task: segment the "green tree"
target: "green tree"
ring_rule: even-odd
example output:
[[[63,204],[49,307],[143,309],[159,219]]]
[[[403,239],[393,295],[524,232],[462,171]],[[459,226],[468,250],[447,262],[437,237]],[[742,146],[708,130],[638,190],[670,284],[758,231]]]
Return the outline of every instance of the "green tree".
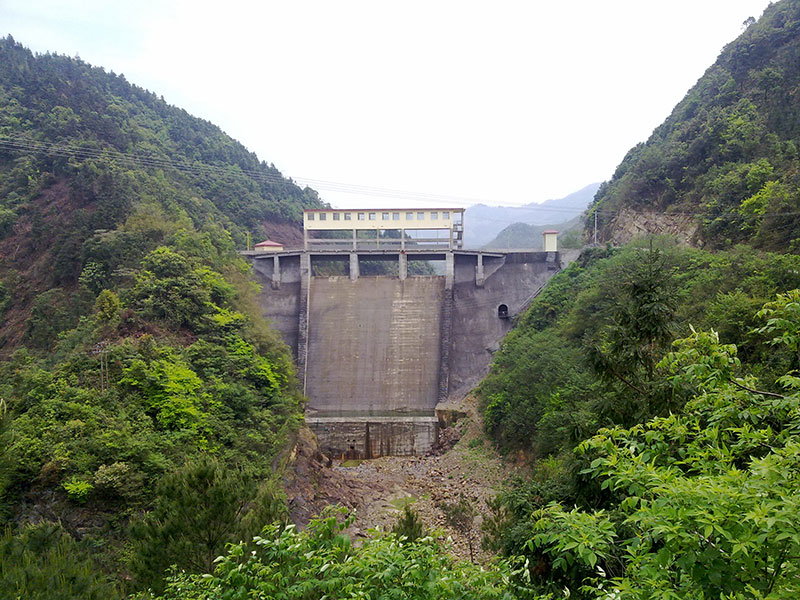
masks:
[[[674,335],[675,315],[677,307],[675,285],[672,277],[673,271],[668,264],[666,255],[651,243],[649,249],[641,249],[639,259],[626,264],[610,286],[619,291],[608,317],[608,323],[596,333],[590,334],[588,345],[590,362],[602,379],[610,383],[622,382],[634,399],[629,402],[615,402],[607,408],[614,412],[614,422],[630,424],[653,414],[657,409],[651,405],[653,392],[650,388],[654,380],[655,367]]]
[[[670,598],[795,598],[800,591],[800,461],[800,442],[800,383],[794,378],[785,381],[791,392],[785,395],[759,391],[753,377],[737,377],[736,346],[720,344],[715,332],[694,332],[665,357],[662,366],[670,375],[671,383],[696,390],[683,412],[650,420],[630,428],[604,429],[577,449],[592,461],[585,472],[600,482],[614,497],[609,514],[562,510],[557,504],[539,513],[530,547],[543,548],[551,554],[553,567],[581,562],[587,567],[602,563],[603,569],[597,575],[585,570],[570,582],[575,588],[583,584],[586,597],[611,596],[624,600],[655,596]]]
[[[131,566],[139,585],[162,590],[166,569],[172,565],[193,572],[209,572],[213,570],[215,558],[223,553],[226,545],[248,539],[264,525],[285,517],[285,506],[276,487],[268,482],[261,483],[250,473],[224,464],[215,458],[203,457],[196,461],[188,463],[180,470],[163,478],[157,488],[154,509],[130,528],[134,549]]]
[[[409,543],[413,543],[418,539],[426,535],[423,523],[416,512],[408,505],[405,505],[402,515],[392,528],[392,532],[399,537],[404,537]]]
[[[161,247],[148,254],[142,262],[143,271],[137,276],[135,285],[131,292],[132,305],[147,317],[165,321],[173,326],[190,328],[211,310],[209,290],[191,268],[186,258],[166,247]]]
[[[446,523],[466,538],[470,555],[470,561],[474,563],[474,551],[473,540],[475,525],[475,518],[477,515],[477,509],[464,495],[460,495],[456,502],[449,503],[445,502],[439,506],[444,514]]]
[[[95,302],[94,307],[95,313],[101,322],[111,322],[118,316],[121,306],[118,296],[112,291],[105,289],[100,292]]]
[[[189,429],[197,431],[204,426],[207,418],[203,411],[203,404],[206,399],[202,391],[202,381],[192,369],[177,355],[169,353],[165,357],[147,361],[138,358],[131,361],[130,366],[124,368],[120,384],[140,391],[151,414],[160,427],[167,429]]]
[[[758,329],[758,333],[775,336],[769,342],[773,345],[783,345],[792,353],[795,370],[800,369],[800,289],[795,289],[777,296],[777,300],[767,303],[758,313],[758,317],[767,320],[766,325]]]
[[[34,526],[26,526],[16,533],[9,527],[0,531],[0,598],[38,600],[72,600],[78,598],[89,600],[111,600],[124,598],[121,590],[102,569],[83,545],[79,544],[59,525],[44,523]]]

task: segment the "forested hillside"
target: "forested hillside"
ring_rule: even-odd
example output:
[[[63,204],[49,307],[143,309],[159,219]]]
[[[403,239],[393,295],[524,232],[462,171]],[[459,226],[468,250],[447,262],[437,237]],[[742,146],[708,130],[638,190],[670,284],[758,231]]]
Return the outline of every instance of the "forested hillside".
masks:
[[[533,567],[533,586],[540,592],[557,592],[566,587],[577,597],[792,598],[798,593],[800,518],[797,514],[800,394],[798,388],[800,312],[800,256],[759,253],[746,245],[718,253],[678,247],[665,238],[614,249],[593,249],[553,278],[505,340],[479,390],[484,402],[487,432],[501,449],[531,465],[531,477],[513,482],[495,503],[495,513],[487,525],[488,544],[510,555],[527,555]]]
[[[592,227],[596,210],[602,241],[623,243],[642,233],[675,233],[695,244],[721,249],[742,241],[767,250],[800,252],[800,101],[800,0],[783,0],[770,5],[758,21],[749,25],[740,37],[725,47],[719,57],[650,138],[629,151],[610,180],[601,187],[590,210],[586,228]]]
[[[300,531],[292,523],[280,479],[303,414],[290,353],[260,316],[248,266],[236,253],[246,236],[296,235],[301,207],[321,205],[313,190],[299,188],[222,132],[117,76],[66,56],[34,55],[8,37],[0,47],[0,599],[73,599],[361,598],[551,600],[555,598],[638,600],[645,598],[789,600],[800,597],[800,261],[797,91],[800,68],[800,0],[782,0],[732,43],[647,143],[632,149],[593,206],[606,241],[624,240],[635,231],[666,227],[707,248],[685,248],[666,236],[588,249],[537,296],[496,353],[491,373],[479,387],[488,438],[525,472],[497,498],[483,521],[486,547],[502,556],[484,567],[456,562],[408,509],[391,533],[372,532],[354,543],[346,532],[352,518],[333,508]],[[450,505],[447,517],[470,531],[476,516],[468,504]]]
[[[118,76],[65,56],[35,55],[9,38],[0,40],[0,323],[0,489],[0,598],[115,598],[131,590],[160,587],[166,568],[173,564],[193,572],[208,570],[226,544],[253,536],[266,523],[284,518],[286,507],[279,481],[282,457],[303,416],[289,351],[259,315],[247,263],[236,254],[249,231],[256,239],[277,231],[297,236],[302,207],[321,205],[313,190],[299,188],[213,125],[192,116]]]
[[[580,248],[583,244],[582,236],[583,220],[579,215],[568,221],[562,222],[556,225],[530,225],[526,223],[515,223],[508,226],[499,233],[496,238],[486,244],[485,249],[541,249],[543,245],[543,232],[547,230],[557,230],[559,247],[564,248]]]
[[[298,187],[212,124],[192,116],[118,76],[72,58],[55,55],[36,56],[9,37],[0,41],[0,305],[3,326],[0,348],[14,347],[23,339],[27,346],[51,346],[58,331],[76,323],[87,302],[80,299],[81,284],[95,292],[121,281],[146,253],[180,229],[204,231],[208,236],[223,239],[228,235],[239,248],[244,246],[244,231],[250,231],[255,238],[266,237],[278,228],[287,237],[298,234],[302,206],[320,206],[315,191]],[[35,324],[44,320],[49,322],[46,331]],[[38,295],[50,289],[58,290],[43,298]]]
[[[587,233],[597,221],[604,248],[591,248],[550,282],[506,338],[480,388],[488,434],[500,449],[530,467],[530,475],[513,482],[495,501],[491,518],[485,523],[486,543],[508,555],[528,557],[533,590],[582,598],[796,598],[800,592],[799,441],[800,371],[800,174],[798,170],[800,62],[800,1],[775,2],[729,46],[649,140],[629,151],[611,180],[600,187],[586,220]],[[640,237],[649,232],[673,237]]]

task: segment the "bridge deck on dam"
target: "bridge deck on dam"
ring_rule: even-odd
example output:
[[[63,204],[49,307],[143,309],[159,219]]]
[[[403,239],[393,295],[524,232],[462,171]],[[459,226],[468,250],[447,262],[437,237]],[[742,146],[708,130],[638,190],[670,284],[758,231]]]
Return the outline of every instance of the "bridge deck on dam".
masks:
[[[467,393],[487,373],[493,354],[519,314],[560,267],[560,255],[555,252],[448,251],[414,250],[403,252],[383,249],[367,251],[300,251],[246,253],[263,285],[259,300],[264,315],[269,318],[292,349],[308,403],[306,422],[317,435],[321,448],[330,455],[364,459],[389,454],[419,454],[427,452],[437,439],[438,424],[434,414],[437,403]],[[398,276],[360,276],[360,260],[398,260]],[[444,275],[409,276],[405,269],[408,260],[444,260]],[[317,260],[321,265],[332,260],[344,262],[346,275],[314,276]]]

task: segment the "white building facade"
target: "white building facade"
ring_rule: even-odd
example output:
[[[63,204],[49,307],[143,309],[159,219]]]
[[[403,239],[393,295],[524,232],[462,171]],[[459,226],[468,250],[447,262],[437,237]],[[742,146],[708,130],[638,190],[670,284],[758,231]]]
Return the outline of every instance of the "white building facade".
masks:
[[[464,208],[426,208],[422,209],[371,209],[359,210],[337,209],[306,209],[303,214],[304,234],[304,250],[310,250],[322,248],[347,250],[370,249],[382,249],[423,250],[437,248],[460,249],[463,245]]]

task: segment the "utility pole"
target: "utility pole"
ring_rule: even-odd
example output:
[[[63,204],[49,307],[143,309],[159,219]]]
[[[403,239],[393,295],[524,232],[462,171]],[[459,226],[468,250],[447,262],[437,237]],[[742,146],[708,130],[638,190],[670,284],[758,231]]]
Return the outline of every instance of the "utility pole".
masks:
[[[99,356],[100,364],[100,390],[102,392],[110,388],[110,377],[108,361],[108,341],[100,341],[92,348],[92,355]]]

